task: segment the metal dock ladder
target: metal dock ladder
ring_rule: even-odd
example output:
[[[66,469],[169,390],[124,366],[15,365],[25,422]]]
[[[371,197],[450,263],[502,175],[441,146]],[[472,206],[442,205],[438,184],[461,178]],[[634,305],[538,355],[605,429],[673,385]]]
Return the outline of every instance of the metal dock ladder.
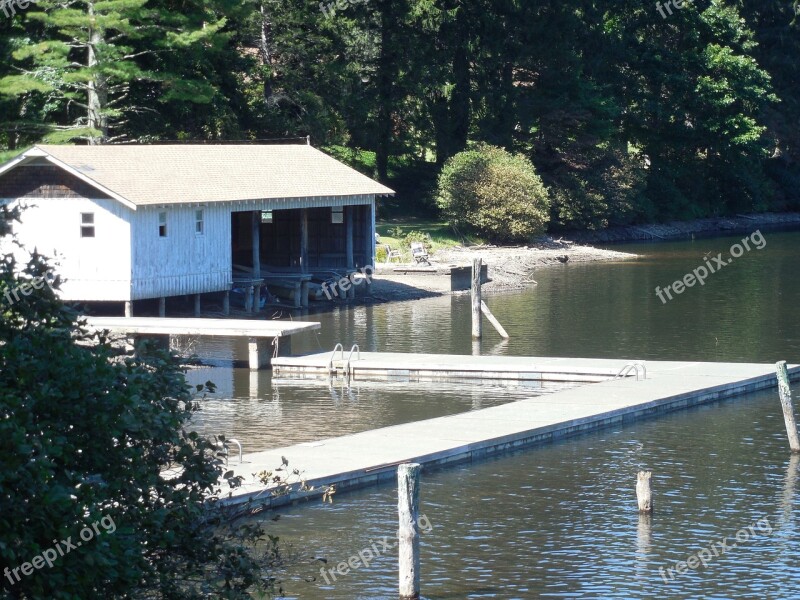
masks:
[[[346,359],[344,355],[344,349],[342,343],[337,343],[330,356],[328,367],[328,371],[330,375],[337,378],[342,377],[349,379],[352,373],[351,365],[353,353],[356,352],[356,360],[360,360],[360,349],[357,343],[353,345]],[[338,361],[336,359],[336,354],[338,350],[340,353],[340,357]]]
[[[638,381],[640,381],[640,370],[641,368],[642,379],[647,379],[647,372],[646,368],[644,364],[640,362],[635,362],[626,364],[619,372],[614,379],[618,379],[624,377],[630,376],[631,371],[635,371],[636,379]]]

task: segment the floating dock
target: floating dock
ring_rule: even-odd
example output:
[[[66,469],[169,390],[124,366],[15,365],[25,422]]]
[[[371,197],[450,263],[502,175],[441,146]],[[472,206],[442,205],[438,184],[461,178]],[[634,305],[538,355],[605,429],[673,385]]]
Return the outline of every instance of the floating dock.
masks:
[[[309,378],[348,377],[354,381],[368,380],[379,381],[432,381],[465,382],[477,380],[510,381],[539,381],[595,383],[609,380],[617,376],[636,376],[639,368],[639,376],[646,377],[646,367],[635,361],[577,361],[573,359],[490,356],[359,352],[357,345],[348,351],[338,347],[333,352],[317,353],[301,356],[285,356],[272,360],[273,376],[285,378]]]
[[[623,377],[607,376],[604,381],[485,409],[290,446],[245,455],[241,464],[233,457],[228,466],[245,479],[243,485],[233,490],[225,501],[232,504],[252,503],[269,508],[283,505],[318,494],[326,486],[334,485],[339,492],[395,479],[397,465],[407,462],[421,463],[425,469],[478,460],[585,432],[776,387],[775,365],[647,361],[645,378],[631,375]],[[537,368],[528,373],[586,375],[618,373],[633,361],[554,358],[519,358]],[[289,462],[289,470],[299,469],[307,483],[316,489],[312,492],[295,492],[274,497],[252,474],[264,471],[273,471],[282,464],[283,456]],[[484,362],[487,372],[498,372],[508,357],[437,356],[435,363],[449,365],[454,362],[470,372],[476,363]],[[387,355],[400,372],[411,366],[414,355]],[[793,380],[800,379],[800,366],[790,366],[789,373]],[[361,360],[368,364],[374,357],[365,354]],[[354,366],[352,376],[366,375]],[[286,368],[287,359],[280,359],[281,370]],[[776,413],[781,409],[776,394]]]
[[[274,355],[287,354],[291,352],[291,336],[303,332],[320,329],[320,322],[231,319],[124,317],[87,317],[86,321],[89,328],[96,330],[105,330],[133,337],[167,338],[171,336],[183,335],[237,337],[248,338],[248,354],[250,368],[256,370],[269,366]]]

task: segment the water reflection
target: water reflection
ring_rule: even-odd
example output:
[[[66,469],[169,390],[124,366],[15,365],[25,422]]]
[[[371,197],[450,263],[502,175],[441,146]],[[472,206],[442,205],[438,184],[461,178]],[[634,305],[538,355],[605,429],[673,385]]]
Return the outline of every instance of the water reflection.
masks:
[[[306,442],[419,420],[495,406],[568,388],[575,384],[528,382],[488,385],[464,385],[427,383],[367,382],[336,380],[275,379],[269,371],[253,372],[243,369],[202,368],[190,371],[186,378],[194,385],[213,379],[217,386],[216,394],[207,394],[201,403],[202,410],[193,417],[192,427],[203,434],[221,434],[241,440],[247,453],[298,443]]]
[[[501,459],[423,475],[422,502],[435,530],[422,540],[422,583],[425,598],[800,598],[796,575],[800,550],[795,514],[799,458],[789,459],[779,402],[773,393],[765,393],[584,436]],[[470,305],[466,295],[308,315],[323,322],[323,330],[297,339],[295,351],[331,350],[336,341],[374,351],[600,357],[621,359],[800,362],[800,278],[796,277],[800,246],[800,233],[765,233],[767,244],[664,306],[653,293],[701,264],[703,255],[726,251],[740,236],[629,248],[644,255],[641,260],[616,264],[570,265],[537,271],[537,288],[487,297],[487,304],[513,337],[503,345],[490,329],[477,345],[470,338]],[[226,368],[192,374],[221,381],[222,391],[197,418],[198,426],[248,440],[247,451],[488,406],[530,395],[531,390],[488,386],[358,385],[349,390],[306,382],[283,383],[264,375]],[[269,529],[307,554],[324,557],[333,565],[396,529],[396,493],[390,486],[342,495],[332,507],[315,503],[287,510]],[[396,554],[378,558],[371,566],[323,588],[301,569],[284,573],[289,598],[396,598]],[[775,529],[665,584],[659,571],[767,516]],[[656,513],[646,521],[639,520],[634,489],[637,470],[653,470]]]
[[[422,475],[421,508],[435,527],[422,541],[422,584],[424,598],[800,598],[800,586],[795,581],[800,548],[793,511],[798,462],[787,458],[779,401],[766,391],[742,399],[580,437],[497,460]],[[315,503],[286,511],[270,531],[332,564],[355,553],[372,537],[392,534],[396,523],[396,493],[391,485],[343,496],[331,507]],[[285,572],[287,598],[393,598],[396,587],[396,553],[325,587],[303,581],[303,569]],[[660,573],[680,561],[752,525],[764,517],[774,526],[771,534],[758,527],[747,542],[665,583]],[[635,497],[636,470],[643,463],[654,470],[654,516],[640,518]],[[628,461],[632,448],[636,449],[636,465]]]

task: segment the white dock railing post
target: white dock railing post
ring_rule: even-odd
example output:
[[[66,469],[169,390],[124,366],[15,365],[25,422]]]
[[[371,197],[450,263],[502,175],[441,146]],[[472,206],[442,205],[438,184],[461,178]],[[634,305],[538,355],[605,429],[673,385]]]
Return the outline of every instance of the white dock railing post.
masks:
[[[401,600],[417,600],[420,596],[420,561],[419,548],[420,544],[419,533],[419,490],[421,465],[414,463],[406,463],[398,466],[398,506],[399,524],[398,535],[399,557],[399,595]]]
[[[781,361],[776,364],[780,400],[782,406],[787,433],[791,450],[794,453],[800,453],[800,442],[793,409],[791,391],[786,363],[785,361]]]
[[[472,272],[471,291],[472,325],[472,339],[481,339],[482,335],[481,304],[481,282],[482,258],[476,258],[473,262]]]

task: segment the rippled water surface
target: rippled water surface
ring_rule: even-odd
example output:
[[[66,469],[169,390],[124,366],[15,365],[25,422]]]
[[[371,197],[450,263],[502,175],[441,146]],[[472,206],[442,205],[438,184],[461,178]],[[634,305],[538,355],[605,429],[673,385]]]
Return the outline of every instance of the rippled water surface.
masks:
[[[767,392],[588,435],[492,461],[423,475],[422,509],[434,529],[423,536],[422,581],[424,598],[800,598],[797,576],[800,548],[797,536],[797,461],[790,461],[776,392]],[[490,296],[486,301],[513,337],[504,344],[490,330],[477,348],[469,338],[469,299],[461,296],[375,306],[300,317],[322,321],[323,331],[295,341],[295,352],[331,348],[337,341],[371,350],[681,360],[773,362],[781,358],[800,363],[800,233],[765,232],[766,247],[751,251],[665,305],[654,294],[721,251],[724,255],[742,236],[618,248],[642,254],[639,260],[609,264],[568,265],[538,270],[536,289]],[[369,384],[351,390],[310,383],[292,383],[226,366],[244,351],[232,341],[205,342],[203,355],[213,352],[222,367],[193,373],[195,380],[215,379],[221,391],[196,420],[200,430],[244,438],[246,451],[489,406],[529,395],[530,390],[492,386],[394,385]],[[396,490],[387,486],[340,496],[332,506],[314,503],[286,510],[269,528],[304,557],[284,572],[287,598],[396,598],[396,551],[388,551],[365,566],[326,584],[311,557],[326,558],[328,569],[393,534],[396,521]],[[635,508],[635,473],[641,468],[653,469],[656,515],[641,522]],[[720,555],[670,581],[667,569],[714,543]],[[732,548],[737,533],[748,538]],[[727,535],[727,552],[718,547]]]

